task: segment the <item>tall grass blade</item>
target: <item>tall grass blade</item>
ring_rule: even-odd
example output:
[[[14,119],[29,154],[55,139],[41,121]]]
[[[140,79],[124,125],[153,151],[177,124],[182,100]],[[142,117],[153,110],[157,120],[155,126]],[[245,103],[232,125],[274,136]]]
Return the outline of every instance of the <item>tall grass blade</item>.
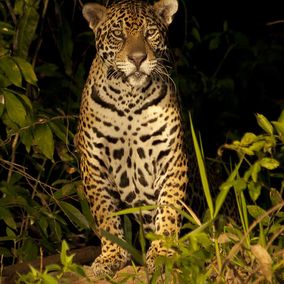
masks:
[[[235,179],[238,173],[238,171],[242,162],[242,159],[237,166],[235,168],[226,181],[222,184],[220,188],[221,190],[216,199],[215,203],[215,207],[214,218],[217,217],[218,214],[224,202],[229,191],[234,185]]]
[[[214,210],[212,198],[211,196],[210,189],[207,176],[206,171],[204,160],[204,158],[201,152],[199,144],[197,140],[190,113],[189,112],[190,125],[193,142],[194,147],[198,165],[200,175],[203,189],[209,210],[211,218],[212,220],[214,216]]]

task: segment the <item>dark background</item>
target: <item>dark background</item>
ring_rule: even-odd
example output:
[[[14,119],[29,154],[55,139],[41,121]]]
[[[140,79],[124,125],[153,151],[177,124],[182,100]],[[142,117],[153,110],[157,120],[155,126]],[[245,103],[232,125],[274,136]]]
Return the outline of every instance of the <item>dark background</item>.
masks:
[[[236,139],[246,131],[257,131],[254,113],[262,113],[270,120],[276,120],[283,108],[284,98],[283,80],[284,76],[284,54],[283,50],[284,36],[284,22],[272,25],[268,23],[284,19],[284,14],[279,1],[183,1],[173,24],[170,28],[171,45],[178,50],[180,63],[177,69],[177,82],[182,78],[185,83],[180,84],[180,90],[184,106],[194,114],[194,124],[201,132],[203,139],[203,143],[209,155],[216,155],[215,151],[222,143]],[[200,34],[201,41],[196,41],[192,32],[192,28],[197,28]],[[213,49],[208,48],[213,39],[219,38],[217,47]],[[190,50],[186,47],[189,42],[193,42],[193,46]],[[229,30],[224,31],[223,26],[226,21]]]

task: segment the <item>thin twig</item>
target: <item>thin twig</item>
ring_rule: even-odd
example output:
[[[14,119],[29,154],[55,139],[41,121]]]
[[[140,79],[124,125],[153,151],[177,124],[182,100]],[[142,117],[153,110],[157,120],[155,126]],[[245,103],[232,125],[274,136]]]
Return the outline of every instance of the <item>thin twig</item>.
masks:
[[[7,144],[10,143],[12,137],[16,135],[18,135],[23,131],[33,127],[37,125],[42,125],[54,120],[63,119],[76,119],[79,117],[76,115],[64,115],[62,116],[56,116],[48,119],[44,118],[41,118],[37,120],[37,121],[30,124],[17,130],[16,132],[10,134],[10,136],[5,140],[1,143],[0,142],[0,147],[2,147]]]
[[[5,2],[6,4],[12,19],[13,21],[13,23],[16,27],[17,23],[17,19],[12,7],[11,2],[10,0],[5,0]]]
[[[38,180],[26,172],[26,168],[18,164],[14,163],[12,163],[11,162],[0,158],[0,163],[2,167],[8,169],[8,171],[11,167],[11,164],[13,164],[12,171],[12,172],[16,172],[20,174],[28,180],[34,181],[34,182]],[[53,191],[59,190],[56,188],[45,183],[41,181],[38,181],[38,182],[42,188],[44,188],[46,187]]]
[[[16,133],[12,145],[11,161],[10,166],[8,173],[7,179],[7,183],[9,183],[12,175],[15,162],[16,150],[17,144],[19,137],[19,133]]]
[[[233,44],[230,46],[229,47],[226,52],[222,59],[218,65],[212,77],[216,77],[225,61],[229,54],[236,45],[237,44]]]
[[[39,52],[43,41],[42,36],[44,24],[44,21],[46,13],[48,6],[49,0],[44,0],[43,3],[44,6],[43,9],[41,17],[42,18],[41,23],[39,29],[38,36],[39,40],[37,42],[35,50],[32,61],[32,65],[34,68],[36,63],[37,57]]]
[[[284,24],[284,20],[275,20],[277,21],[267,22],[266,25],[269,26],[270,26],[278,24]]]

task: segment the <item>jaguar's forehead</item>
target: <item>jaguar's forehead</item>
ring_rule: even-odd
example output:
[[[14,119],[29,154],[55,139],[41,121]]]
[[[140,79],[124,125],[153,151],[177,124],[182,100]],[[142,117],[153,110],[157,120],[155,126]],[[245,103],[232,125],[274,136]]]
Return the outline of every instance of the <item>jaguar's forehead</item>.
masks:
[[[113,27],[122,27],[129,30],[130,32],[141,29],[146,25],[150,25],[155,22],[155,15],[152,6],[142,1],[137,1],[125,0],[111,6],[107,9],[107,16],[106,22]]]

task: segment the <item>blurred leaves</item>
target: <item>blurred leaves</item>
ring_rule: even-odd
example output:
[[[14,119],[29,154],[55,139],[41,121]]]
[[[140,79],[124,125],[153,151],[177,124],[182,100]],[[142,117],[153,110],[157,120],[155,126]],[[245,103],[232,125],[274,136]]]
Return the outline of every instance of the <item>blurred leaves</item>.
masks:
[[[14,84],[16,86],[21,87],[22,85],[22,77],[21,72],[18,66],[11,57],[7,56],[2,56],[4,57],[0,57],[0,69],[2,73],[8,80],[10,84]]]
[[[4,103],[9,119],[21,127],[25,125],[26,121],[26,110],[21,100],[15,95],[11,92],[3,90],[2,89],[2,93],[4,96]]]
[[[0,128],[0,221],[2,229],[0,239],[0,250],[4,257],[3,264],[33,259],[39,256],[38,246],[42,247],[48,253],[55,253],[63,238],[76,239],[74,231],[89,231],[90,214],[87,200],[79,188],[78,181],[79,177],[77,159],[74,153],[73,139],[76,126],[74,113],[78,113],[80,95],[84,79],[82,66],[84,61],[74,65],[73,52],[74,40],[70,20],[66,15],[59,1],[28,0],[0,2]],[[53,23],[57,30],[52,29]],[[52,13],[56,15],[56,22]],[[83,215],[80,210],[85,211]]]
[[[35,145],[37,145],[41,153],[43,153],[47,158],[51,160],[53,159],[54,147],[54,141],[52,132],[48,125],[37,125],[35,128],[34,133]]]
[[[16,35],[14,43],[15,54],[20,57],[26,59],[28,55],[31,43],[34,39],[37,26],[38,26],[39,16],[38,12],[39,0],[17,0],[15,7],[15,14],[20,16],[16,32]]]

